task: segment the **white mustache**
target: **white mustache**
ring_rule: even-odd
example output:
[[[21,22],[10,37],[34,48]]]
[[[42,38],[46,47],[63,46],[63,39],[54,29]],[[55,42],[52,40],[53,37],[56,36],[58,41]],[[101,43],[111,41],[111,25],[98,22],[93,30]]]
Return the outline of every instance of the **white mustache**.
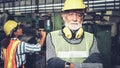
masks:
[[[68,23],[76,24],[79,24],[79,22],[76,22],[72,21]]]
[[[64,23],[66,24],[64,25],[72,30],[76,30],[80,28],[81,26],[82,28],[82,24],[78,22],[70,22],[68,23]]]
[[[72,25],[78,25],[80,23],[69,23]]]

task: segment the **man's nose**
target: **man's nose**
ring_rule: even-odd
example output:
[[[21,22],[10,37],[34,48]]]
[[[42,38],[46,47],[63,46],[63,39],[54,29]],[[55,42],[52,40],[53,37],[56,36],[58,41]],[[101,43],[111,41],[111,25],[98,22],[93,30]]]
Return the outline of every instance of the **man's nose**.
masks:
[[[77,14],[75,12],[73,16],[73,21],[77,21]]]

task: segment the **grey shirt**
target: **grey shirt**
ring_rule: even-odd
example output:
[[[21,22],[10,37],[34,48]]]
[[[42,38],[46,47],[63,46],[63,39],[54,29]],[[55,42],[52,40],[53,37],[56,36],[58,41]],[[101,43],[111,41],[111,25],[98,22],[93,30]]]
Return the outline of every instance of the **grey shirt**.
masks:
[[[102,68],[102,66],[103,68],[101,55],[97,47],[97,41],[95,37],[94,36],[93,44],[90,51],[90,56],[82,63],[74,63],[75,67],[76,68]],[[51,35],[49,32],[46,39],[46,55],[47,67],[50,68],[64,68],[65,66],[65,62],[67,62],[63,60],[58,57],[56,57],[56,54],[54,46],[52,43]],[[64,39],[65,39],[72,44],[73,43],[78,43],[82,40],[81,39],[77,39],[73,38],[74,39],[68,39],[64,37]],[[61,32],[60,30],[59,35],[62,35],[63,37],[62,30]],[[60,41],[62,41],[61,39]],[[59,42],[58,44],[60,44]]]

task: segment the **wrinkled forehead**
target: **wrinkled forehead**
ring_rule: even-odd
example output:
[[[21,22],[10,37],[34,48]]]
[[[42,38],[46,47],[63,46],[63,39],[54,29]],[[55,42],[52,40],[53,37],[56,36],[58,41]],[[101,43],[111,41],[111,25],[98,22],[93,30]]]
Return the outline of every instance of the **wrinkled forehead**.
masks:
[[[86,12],[82,9],[75,9],[73,10],[68,10],[61,12],[64,13],[82,13]]]

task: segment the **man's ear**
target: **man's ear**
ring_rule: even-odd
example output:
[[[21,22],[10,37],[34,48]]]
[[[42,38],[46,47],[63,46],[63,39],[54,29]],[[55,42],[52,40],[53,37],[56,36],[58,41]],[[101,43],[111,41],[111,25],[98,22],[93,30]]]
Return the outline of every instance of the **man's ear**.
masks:
[[[15,32],[12,33],[16,36],[18,34],[16,30]]]
[[[83,15],[81,19],[81,21],[84,21],[85,15]]]
[[[16,35],[18,33],[14,32],[13,34]]]
[[[61,16],[63,20],[65,20],[65,16],[67,16],[63,13],[62,12]]]

